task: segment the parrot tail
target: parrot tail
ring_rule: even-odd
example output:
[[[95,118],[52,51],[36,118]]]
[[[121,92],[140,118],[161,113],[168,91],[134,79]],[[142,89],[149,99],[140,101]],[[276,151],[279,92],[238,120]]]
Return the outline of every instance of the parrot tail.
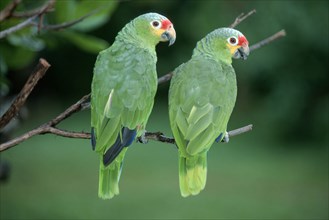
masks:
[[[99,172],[99,187],[98,196],[103,199],[110,199],[115,196],[119,194],[119,183],[122,167],[124,156],[128,146],[131,145],[136,136],[136,130],[131,130],[128,128],[124,127],[121,132],[118,136],[114,144],[106,151],[104,155],[101,156],[101,160]]]
[[[104,166],[103,162],[100,163],[99,176],[99,185],[98,196],[103,199],[110,199],[119,194],[119,181],[121,173],[122,167],[122,162],[119,162],[115,161],[109,166]]]
[[[123,149],[125,147],[127,147],[132,144],[132,143],[136,136],[136,130],[130,130],[129,128],[125,127],[123,127],[121,132],[121,136],[119,133],[115,143],[108,149],[104,155],[103,160],[104,165],[106,166],[112,163],[115,159],[120,153]]]
[[[186,158],[181,155],[179,157],[179,179],[181,195],[184,197],[186,197],[190,195],[196,195],[200,193],[200,191],[204,189],[206,183],[207,171],[207,152],[206,152]]]

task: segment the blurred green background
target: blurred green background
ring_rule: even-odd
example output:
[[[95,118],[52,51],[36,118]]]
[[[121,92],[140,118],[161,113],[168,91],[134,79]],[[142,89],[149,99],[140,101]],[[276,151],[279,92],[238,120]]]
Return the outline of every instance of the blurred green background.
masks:
[[[197,41],[216,28],[230,25],[240,13],[256,9],[257,13],[243,22],[237,27],[253,44],[282,29],[286,30],[287,36],[253,52],[246,61],[238,60],[233,61],[238,80],[238,100],[229,124],[229,130],[253,123],[254,131],[232,138],[229,144],[214,144],[209,153],[208,166],[208,178],[205,190],[197,196],[182,199],[179,191],[177,153],[174,146],[153,141],[145,145],[135,143],[128,151],[120,183],[120,195],[107,202],[97,198],[98,176],[98,157],[92,150],[88,140],[69,139],[51,135],[38,136],[0,154],[1,161],[10,165],[10,175],[8,179],[0,182],[0,219],[175,219],[206,218],[223,219],[328,219],[328,147],[329,141],[328,114],[329,110],[328,73],[328,1],[179,1],[112,1],[58,0],[55,5],[55,11],[47,14],[44,19],[46,24],[55,24],[76,19],[98,8],[103,8],[77,25],[61,31],[42,31],[38,34],[35,26],[27,28],[0,40],[0,100],[2,110],[9,99],[19,92],[40,57],[45,58],[52,66],[33,91],[15,127],[1,134],[1,142],[8,138],[17,136],[51,119],[90,91],[93,66],[98,52],[112,43],[118,31],[129,21],[140,14],[152,11],[165,15],[173,22],[177,33],[177,42],[171,47],[161,43],[157,47],[159,76],[163,75],[189,59]],[[167,109],[168,83],[159,86],[155,106],[147,127],[148,131],[162,131],[170,137]],[[77,114],[60,124],[60,128],[78,131],[90,131],[90,111],[86,110]],[[16,11],[29,10],[41,6],[46,1],[31,1],[23,0]],[[1,23],[0,31],[18,23],[23,19],[13,19]],[[10,0],[1,0],[1,11]]]

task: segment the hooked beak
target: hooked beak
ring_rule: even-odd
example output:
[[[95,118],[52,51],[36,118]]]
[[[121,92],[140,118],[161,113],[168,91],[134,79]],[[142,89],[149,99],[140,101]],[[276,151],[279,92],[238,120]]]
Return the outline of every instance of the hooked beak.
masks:
[[[174,28],[172,27],[171,27],[165,31],[161,36],[162,41],[169,41],[169,46],[173,45],[176,39],[176,33]]]
[[[233,56],[233,58],[237,59],[241,59],[240,58],[244,60],[246,60],[248,55],[249,55],[250,50],[249,49],[248,45],[247,44],[242,46],[236,50]]]

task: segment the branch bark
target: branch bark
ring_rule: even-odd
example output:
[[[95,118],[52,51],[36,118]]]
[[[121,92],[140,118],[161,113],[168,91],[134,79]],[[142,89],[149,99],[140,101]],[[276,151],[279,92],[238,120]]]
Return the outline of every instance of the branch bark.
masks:
[[[18,18],[22,18],[31,17],[35,15],[38,15],[46,13],[54,10],[55,0],[50,0],[43,5],[38,8],[34,9],[29,11],[17,12],[12,13],[12,17]]]
[[[286,33],[284,29],[283,29],[278,32],[267,38],[251,46],[250,47],[250,52],[260,48],[272,42],[273,41],[285,36],[286,36]]]
[[[32,24],[34,19],[39,15],[34,15],[36,16],[31,17],[20,23],[14,26],[4,30],[0,32],[0,39],[4,38],[10,34],[11,34],[20,30]]]
[[[24,86],[11,105],[7,111],[1,116],[0,121],[0,130],[6,126],[10,121],[19,111],[24,104],[26,100],[38,82],[45,74],[50,65],[46,60],[41,58],[38,64],[35,68],[30,76]]]
[[[1,22],[9,17],[13,14],[13,12],[19,4],[22,1],[20,0],[14,0],[10,2],[0,13],[0,22]]]
[[[46,123],[32,130],[27,132],[22,135],[0,145],[0,152],[7,150],[21,143],[34,136],[44,134],[53,134],[64,137],[68,138],[91,139],[91,134],[87,132],[75,132],[63,130],[56,127],[60,122],[71,116],[71,115],[84,109],[90,98],[90,94],[86,94],[88,95],[83,96],[80,100],[68,108],[63,112],[53,119]],[[157,141],[165,143],[175,144],[175,140],[171,137],[167,137],[161,132],[146,132],[144,135],[144,139]],[[228,132],[229,138],[252,130],[252,124],[244,127],[234,130]],[[140,139],[139,142],[143,142]]]
[[[55,3],[55,0],[49,0],[47,3],[35,11],[29,18],[22,22],[14,26],[4,30],[0,32],[0,39],[4,38],[5,37],[26,27],[33,24],[33,20],[39,16],[43,15],[43,14],[48,12],[51,8],[52,9]]]
[[[145,139],[150,140],[157,141],[170,144],[175,144],[175,140],[174,138],[165,136],[162,132],[145,132],[144,137]],[[233,130],[229,131],[228,134],[229,138],[242,134],[248,132],[252,130],[253,126],[252,124]],[[144,142],[139,138],[138,141],[140,142]]]
[[[90,133],[81,132],[77,132],[67,131],[57,128],[56,127],[59,123],[69,117],[73,114],[80,111],[84,108],[84,104],[90,99],[90,94],[83,96],[80,100],[68,108],[63,112],[53,119],[46,123],[22,135],[2,144],[0,144],[0,152],[4,151],[19,144],[20,143],[36,135],[47,134],[49,133],[65,137],[72,138],[90,139]]]
[[[170,72],[168,73],[163,76],[159,78],[158,79],[158,85],[162,84],[168,81],[170,81],[173,75],[173,72]]]
[[[52,11],[56,0],[49,0],[47,3],[40,7],[30,11],[18,12],[13,12],[17,4],[12,4],[8,5],[8,9],[4,9],[0,14],[0,21],[9,17],[22,18],[29,18],[24,21],[14,26],[0,32],[0,39],[5,37],[28,26],[32,25],[37,26],[39,34],[41,30],[52,30],[56,31],[70,27],[80,22],[101,10],[103,8],[98,8],[85,15],[81,16],[81,17],[71,21],[65,22],[58,24],[48,25],[44,25],[43,19],[45,14],[50,11]],[[38,22],[33,22],[37,17],[39,17]],[[15,0],[13,3],[16,1],[20,2],[22,0]]]
[[[51,25],[44,25],[42,29],[47,30],[59,30],[67,28],[72,26],[76,24],[93,15],[99,11],[101,9],[96,9],[91,12],[76,19],[68,22],[64,22],[59,24]]]
[[[257,12],[256,11],[254,8],[253,10],[249,12],[245,15],[243,14],[245,13],[241,13],[229,27],[232,28],[234,28],[244,20],[253,14]]]

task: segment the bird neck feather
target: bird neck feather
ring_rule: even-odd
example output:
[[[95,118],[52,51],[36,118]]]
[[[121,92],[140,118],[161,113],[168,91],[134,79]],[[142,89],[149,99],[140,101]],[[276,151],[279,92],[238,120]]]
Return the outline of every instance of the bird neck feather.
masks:
[[[219,38],[215,36],[210,34],[205,37],[198,42],[194,50],[193,49],[193,53],[192,57],[201,56],[206,56],[216,60],[230,64],[232,63],[232,58],[229,50],[226,45],[226,43],[223,39],[219,39]]]

